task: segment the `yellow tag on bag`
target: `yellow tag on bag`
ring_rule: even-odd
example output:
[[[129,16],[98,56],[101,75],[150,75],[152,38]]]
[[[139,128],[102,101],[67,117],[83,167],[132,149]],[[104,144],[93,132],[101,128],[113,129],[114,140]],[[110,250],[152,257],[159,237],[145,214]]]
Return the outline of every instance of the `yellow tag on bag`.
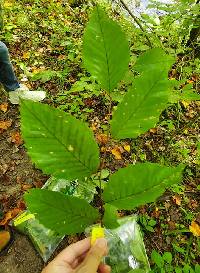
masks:
[[[100,227],[95,227],[92,229],[91,240],[91,245],[95,245],[93,244],[95,243],[97,239],[102,238],[106,237],[105,236],[104,228]]]
[[[23,213],[14,220],[14,226],[17,226],[31,219],[35,219],[35,215],[34,214],[30,214],[30,213],[25,212]]]

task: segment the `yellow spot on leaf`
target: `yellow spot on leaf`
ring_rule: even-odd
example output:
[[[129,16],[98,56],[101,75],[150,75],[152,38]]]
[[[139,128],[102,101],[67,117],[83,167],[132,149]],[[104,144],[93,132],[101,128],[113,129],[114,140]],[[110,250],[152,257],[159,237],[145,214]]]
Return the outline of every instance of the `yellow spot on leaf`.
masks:
[[[74,151],[74,149],[72,145],[69,145],[68,148],[69,151],[72,152]]]

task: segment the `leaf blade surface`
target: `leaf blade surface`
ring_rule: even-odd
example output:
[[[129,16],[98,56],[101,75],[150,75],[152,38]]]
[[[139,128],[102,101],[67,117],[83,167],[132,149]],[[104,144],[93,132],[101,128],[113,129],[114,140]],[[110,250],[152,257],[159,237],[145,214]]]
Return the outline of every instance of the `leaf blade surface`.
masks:
[[[119,170],[111,176],[109,181],[104,191],[103,197],[105,202],[119,209],[132,209],[140,205],[155,201],[165,190],[167,186],[171,185],[180,181],[183,167],[179,166],[175,168],[163,166],[153,163],[141,163],[134,165],[130,165],[127,167]]]
[[[47,190],[37,189],[33,189],[25,194],[25,200],[31,213],[34,213],[41,224],[50,229],[54,230],[60,234],[67,235],[73,234],[84,231],[86,227],[94,223],[98,219],[99,215],[98,211],[91,206],[88,202],[82,199],[75,197],[71,196],[67,196],[59,192],[55,192]]]
[[[115,22],[110,19],[101,7],[97,6],[94,10],[89,22],[87,26],[84,34],[83,43],[83,56],[84,64],[86,68],[97,80],[101,84],[102,88],[110,92],[116,87],[118,83],[123,77],[128,68],[130,57],[130,52],[128,42],[125,35],[122,31],[120,26]]]
[[[86,124],[63,112],[57,109],[44,104],[27,101],[23,101],[21,104],[21,125],[22,133],[28,153],[37,167],[43,170],[46,174],[50,174],[58,178],[65,178],[70,180],[83,178],[89,176],[97,171],[99,164],[99,150],[94,138],[93,134]]]
[[[134,84],[124,97],[121,103],[117,107],[116,111],[114,112],[113,117],[111,121],[111,132],[113,137],[117,139],[134,138],[145,132],[149,129],[154,127],[159,120],[160,113],[167,106],[169,94],[168,95],[169,87],[169,82],[167,78],[166,71],[162,70],[155,69],[135,79]]]

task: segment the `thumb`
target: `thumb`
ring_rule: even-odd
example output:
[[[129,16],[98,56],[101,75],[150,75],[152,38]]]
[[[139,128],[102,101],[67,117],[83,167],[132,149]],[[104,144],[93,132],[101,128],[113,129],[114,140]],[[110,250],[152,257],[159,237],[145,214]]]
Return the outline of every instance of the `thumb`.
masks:
[[[108,250],[107,247],[107,241],[103,238],[97,240],[93,247],[91,247],[91,248],[82,264],[80,266],[78,270],[77,269],[77,273],[86,273],[84,272],[91,273],[96,273],[101,262],[102,257],[106,255]]]

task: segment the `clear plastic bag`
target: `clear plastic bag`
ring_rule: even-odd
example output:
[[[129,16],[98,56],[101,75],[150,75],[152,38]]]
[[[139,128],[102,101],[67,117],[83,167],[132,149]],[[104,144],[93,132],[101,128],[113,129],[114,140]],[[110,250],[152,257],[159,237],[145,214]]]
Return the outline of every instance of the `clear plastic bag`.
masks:
[[[150,269],[142,237],[139,226],[137,223],[137,216],[133,215],[133,216],[124,217],[118,220],[120,226],[115,229],[105,229],[105,236],[108,241],[109,249],[109,255],[105,258],[105,262],[112,267],[112,273],[128,273],[129,271],[135,273],[147,273]],[[59,235],[55,232],[42,226],[29,211],[25,211],[14,219],[12,223],[18,230],[28,235],[41,256],[46,263],[64,237]],[[91,202],[96,192],[96,186],[86,181],[80,183],[77,181],[70,181],[63,179],[50,178],[42,188],[54,191],[62,192],[67,195],[73,195],[85,199],[89,202]],[[87,236],[89,236],[92,227],[87,229]]]
[[[64,237],[49,229],[40,224],[38,220],[28,211],[26,211],[16,217],[12,222],[12,224],[16,229],[25,234],[29,237],[42,258],[46,263]],[[43,188],[44,189],[52,190],[53,191],[62,192],[67,195],[72,195],[77,197],[82,198],[90,202],[93,200],[94,195],[96,192],[96,186],[90,183],[90,187],[88,187],[87,181],[83,181],[79,184],[78,180],[74,181],[70,181],[63,179],[58,179],[51,177],[46,183]]]
[[[105,263],[111,266],[112,270],[112,273],[146,273],[150,271],[150,268],[144,245],[142,236],[141,234],[139,225],[137,223],[137,216],[133,215],[132,216],[124,217],[118,220],[120,226],[115,229],[105,229],[105,238],[107,239],[109,248],[109,253],[107,257],[105,257]],[[87,237],[90,234],[92,227],[91,227],[86,230]]]

